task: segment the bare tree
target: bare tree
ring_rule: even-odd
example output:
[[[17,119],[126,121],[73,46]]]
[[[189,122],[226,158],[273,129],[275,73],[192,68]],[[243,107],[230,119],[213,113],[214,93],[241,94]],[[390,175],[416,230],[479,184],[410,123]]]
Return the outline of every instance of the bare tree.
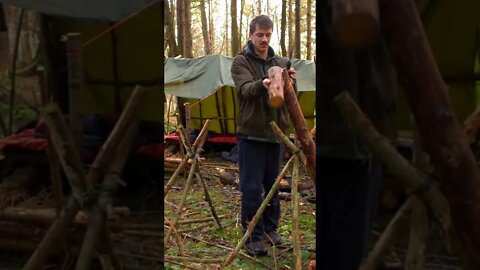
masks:
[[[235,56],[240,50],[239,34],[237,22],[237,1],[235,0],[231,0],[231,20],[232,24],[231,29],[231,50],[232,56]]]
[[[306,20],[307,26],[306,49],[306,59],[310,60],[312,57],[312,31],[311,27],[312,21],[312,17],[311,13],[312,7],[312,2],[311,0],[307,0],[307,9]]]
[[[287,51],[285,41],[286,23],[287,23],[286,14],[286,8],[287,0],[282,0],[281,22],[280,40],[281,52],[281,53],[283,57],[286,57],[287,55]]]
[[[210,47],[212,54],[215,50],[215,30],[214,23],[212,17],[213,10],[212,9],[212,0],[209,0],[209,12],[208,16],[209,20],[209,33]]]
[[[240,6],[241,8],[240,13],[239,28],[238,33],[239,39],[240,49],[241,51],[242,43],[242,25],[244,24],[242,24],[244,9],[245,4],[245,0],[241,0]]]
[[[295,58],[300,59],[301,57],[301,47],[300,36],[301,32],[300,19],[300,4],[301,0],[295,0],[295,36],[294,40],[295,48],[294,50],[295,54]]]
[[[184,11],[185,15],[184,20],[184,33],[185,37],[184,42],[184,54],[186,58],[193,58],[193,46],[191,26],[191,1],[189,0],[178,1],[180,2],[184,2]]]
[[[174,21],[173,19],[174,17],[171,10],[168,2],[164,4],[165,8],[165,26],[166,30],[165,37],[167,39],[167,43],[169,47],[168,56],[176,56],[180,54],[180,51],[177,45],[176,41],[174,25],[173,26]],[[173,3],[172,1],[172,5],[173,7]]]
[[[210,40],[210,36],[209,34],[207,21],[206,12],[205,0],[200,0],[200,5],[199,5],[201,16],[202,32],[204,44],[204,51],[205,55],[207,55],[211,54]]]
[[[183,57],[185,57],[184,52],[185,37],[184,30],[184,19],[185,15],[184,8],[184,1],[177,1],[176,10],[177,16],[177,31],[178,45],[181,53]]]
[[[294,0],[288,0],[288,57],[292,57],[292,53],[294,48],[294,44],[293,25],[294,25],[293,6]]]

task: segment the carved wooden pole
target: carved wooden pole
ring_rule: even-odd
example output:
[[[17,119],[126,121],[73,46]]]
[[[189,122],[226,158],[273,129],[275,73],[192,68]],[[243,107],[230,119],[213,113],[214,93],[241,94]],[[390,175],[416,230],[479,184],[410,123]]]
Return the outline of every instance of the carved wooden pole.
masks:
[[[347,47],[360,47],[368,45],[378,39],[379,33],[379,15],[378,0],[330,0],[332,7],[332,26],[334,35],[339,43]]]
[[[297,99],[292,83],[292,81],[286,69],[283,70],[284,90],[284,100],[286,105],[292,122],[294,126],[296,135],[301,144],[302,148],[307,160],[307,168],[313,180],[316,184],[316,146],[312,138],[312,135],[307,127],[306,122]]]
[[[459,237],[459,246],[455,247],[458,255],[467,254],[461,259],[466,269],[480,269],[480,204],[480,174],[472,152],[469,148],[464,134],[449,101],[447,89],[435,61],[424,30],[413,0],[389,0],[380,2],[381,27],[395,62],[397,71],[404,86],[407,98],[415,118],[425,150],[430,154],[435,171],[440,172],[442,188],[449,201],[453,224],[453,230],[448,231],[451,237]]]

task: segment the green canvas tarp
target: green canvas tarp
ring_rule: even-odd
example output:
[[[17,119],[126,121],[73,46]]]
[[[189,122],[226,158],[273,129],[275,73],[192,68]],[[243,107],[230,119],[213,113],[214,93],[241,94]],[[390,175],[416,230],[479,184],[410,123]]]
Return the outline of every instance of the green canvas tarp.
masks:
[[[230,69],[233,58],[219,55],[212,55],[193,59],[176,59],[170,58],[165,61],[165,93],[175,96],[183,98],[191,104],[191,119],[189,123],[192,128],[200,128],[206,119],[212,119],[210,129],[219,133],[226,134],[234,134],[236,126],[236,115],[238,114],[237,93],[231,76]],[[292,67],[297,70],[297,86],[299,102],[307,122],[307,126],[312,129],[315,124],[315,65],[313,61],[292,59]]]
[[[83,44],[82,51],[85,82],[82,99],[82,109],[85,114],[118,115],[125,104],[135,85],[142,85],[150,89],[141,113],[141,118],[145,120],[159,122],[163,121],[163,69],[164,65],[163,44],[163,14],[162,1],[140,0],[104,0],[100,1],[88,0],[47,0],[43,1],[33,0],[0,0],[0,2],[32,10],[43,14],[46,22],[44,27],[47,32],[41,39],[43,43],[41,48],[47,48],[47,57],[44,61],[51,74],[57,74],[58,92],[60,96],[65,96],[67,91],[65,81],[66,73],[62,73],[66,66],[66,56],[64,36],[69,33],[81,33]],[[120,25],[114,26],[117,21],[121,21]]]
[[[63,16],[75,18],[79,18],[96,19],[114,21],[121,19],[141,8],[147,4],[153,2],[155,2],[151,0],[72,0],[0,0],[0,1],[6,4],[28,9],[41,13],[56,16]]]

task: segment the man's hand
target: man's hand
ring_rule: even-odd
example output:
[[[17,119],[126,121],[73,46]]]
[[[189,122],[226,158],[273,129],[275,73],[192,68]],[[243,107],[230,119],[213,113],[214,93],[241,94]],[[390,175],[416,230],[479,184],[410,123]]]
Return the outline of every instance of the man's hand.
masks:
[[[271,80],[267,78],[265,78],[262,82],[264,87],[268,90],[269,87],[271,83]]]
[[[288,73],[291,79],[297,79],[295,78],[296,72],[297,71],[293,68],[291,68],[287,70]]]

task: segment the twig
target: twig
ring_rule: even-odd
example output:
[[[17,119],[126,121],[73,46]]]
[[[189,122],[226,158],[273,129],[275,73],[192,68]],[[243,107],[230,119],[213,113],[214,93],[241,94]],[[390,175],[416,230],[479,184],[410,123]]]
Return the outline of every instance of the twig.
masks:
[[[220,263],[224,261],[221,259],[202,258],[189,257],[181,256],[165,256],[165,260],[174,261],[183,261],[201,263],[205,263],[209,264],[214,263]]]
[[[165,259],[165,262],[168,262],[173,264],[178,265],[183,267],[183,269],[189,269],[198,270],[202,270],[202,269],[195,267],[194,267],[190,265],[179,263],[175,261],[167,259]]]

